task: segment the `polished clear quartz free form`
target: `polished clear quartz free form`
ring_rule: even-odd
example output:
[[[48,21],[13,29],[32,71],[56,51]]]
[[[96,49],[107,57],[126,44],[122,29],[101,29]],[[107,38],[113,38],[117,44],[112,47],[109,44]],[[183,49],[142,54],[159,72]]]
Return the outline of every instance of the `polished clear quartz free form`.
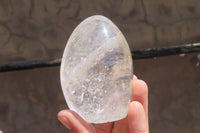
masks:
[[[69,108],[77,113],[84,119],[88,122],[93,123],[102,123],[114,121],[119,120],[126,117],[128,110],[128,106],[130,101],[131,93],[131,82],[133,74],[132,71],[132,59],[129,47],[126,40],[121,32],[108,18],[99,15],[95,15],[90,17],[86,19],[78,25],[71,35],[69,39],[65,48],[62,60],[60,73],[61,77],[61,84],[64,95]]]

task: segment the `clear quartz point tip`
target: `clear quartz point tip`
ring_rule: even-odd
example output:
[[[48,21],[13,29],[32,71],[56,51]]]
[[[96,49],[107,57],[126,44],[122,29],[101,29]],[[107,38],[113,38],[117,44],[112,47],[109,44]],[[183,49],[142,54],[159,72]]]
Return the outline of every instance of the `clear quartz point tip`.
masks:
[[[75,29],[71,35],[69,39],[65,48],[62,60],[60,74],[61,80],[61,84],[65,99],[70,109],[76,112],[84,119],[88,122],[93,123],[103,123],[110,122],[122,119],[126,117],[128,112],[128,108],[131,96],[131,82],[133,74],[132,61],[130,50],[127,42],[125,38],[121,32],[113,22],[107,18],[103,16],[99,15],[95,15],[88,18],[81,22]]]

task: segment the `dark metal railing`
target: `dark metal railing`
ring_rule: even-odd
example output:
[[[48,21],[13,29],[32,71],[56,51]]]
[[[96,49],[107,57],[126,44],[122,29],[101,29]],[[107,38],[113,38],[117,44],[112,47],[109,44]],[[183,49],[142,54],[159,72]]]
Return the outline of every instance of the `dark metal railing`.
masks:
[[[194,44],[180,45],[167,47],[159,48],[155,48],[143,50],[139,50],[131,51],[133,60],[140,59],[144,59],[157,57],[173,55],[179,54],[183,54],[195,52],[200,52],[200,43],[192,43]],[[59,66],[61,62],[61,57],[58,57],[54,58],[44,58],[32,60],[26,61],[21,61],[4,63],[0,63],[0,72],[5,72],[10,71],[21,70],[39,68],[44,67]]]

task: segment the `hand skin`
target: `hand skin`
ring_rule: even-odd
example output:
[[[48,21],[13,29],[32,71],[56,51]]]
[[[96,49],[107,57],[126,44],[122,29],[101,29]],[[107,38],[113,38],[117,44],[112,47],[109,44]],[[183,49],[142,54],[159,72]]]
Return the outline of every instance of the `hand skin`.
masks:
[[[94,127],[92,124],[88,123],[81,118],[78,114],[70,110],[63,110],[58,113],[58,118],[62,124],[66,127],[67,127],[70,132],[71,133],[149,133],[148,120],[148,89],[147,85],[144,81],[140,80],[135,76],[133,77],[132,88],[132,95],[131,102],[129,106],[129,111],[127,117],[121,120],[113,122],[101,124],[96,124]]]

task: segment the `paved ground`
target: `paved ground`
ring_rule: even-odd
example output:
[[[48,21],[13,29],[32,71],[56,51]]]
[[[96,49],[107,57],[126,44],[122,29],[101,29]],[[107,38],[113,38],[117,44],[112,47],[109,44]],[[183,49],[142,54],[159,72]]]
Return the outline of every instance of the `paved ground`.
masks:
[[[16,1],[0,0],[0,63],[19,60],[26,60],[44,57],[54,57],[61,56],[67,40],[69,36],[77,24],[84,18],[94,14],[102,14],[112,19],[122,31],[127,39],[132,50],[154,47],[169,46],[177,44],[196,42],[200,42],[200,6],[200,0],[150,0],[130,0],[118,1],[112,0],[106,1],[98,0],[94,2],[89,2],[74,0],[53,0],[49,1],[45,0],[24,0]],[[190,132],[195,133],[200,133],[200,105],[199,101],[200,91],[200,66],[198,66],[200,53],[196,53],[183,56],[178,55],[159,58],[134,61],[134,70],[137,76],[145,80],[149,86],[149,94],[150,106],[149,104],[150,128],[151,132],[160,133],[178,133],[176,132],[186,133]],[[56,116],[57,112],[61,109],[66,108],[66,106],[60,86],[59,77],[59,67],[54,67],[50,68],[45,68],[15,72],[0,73],[0,130],[6,133],[45,133],[66,132],[65,128],[57,121]]]

